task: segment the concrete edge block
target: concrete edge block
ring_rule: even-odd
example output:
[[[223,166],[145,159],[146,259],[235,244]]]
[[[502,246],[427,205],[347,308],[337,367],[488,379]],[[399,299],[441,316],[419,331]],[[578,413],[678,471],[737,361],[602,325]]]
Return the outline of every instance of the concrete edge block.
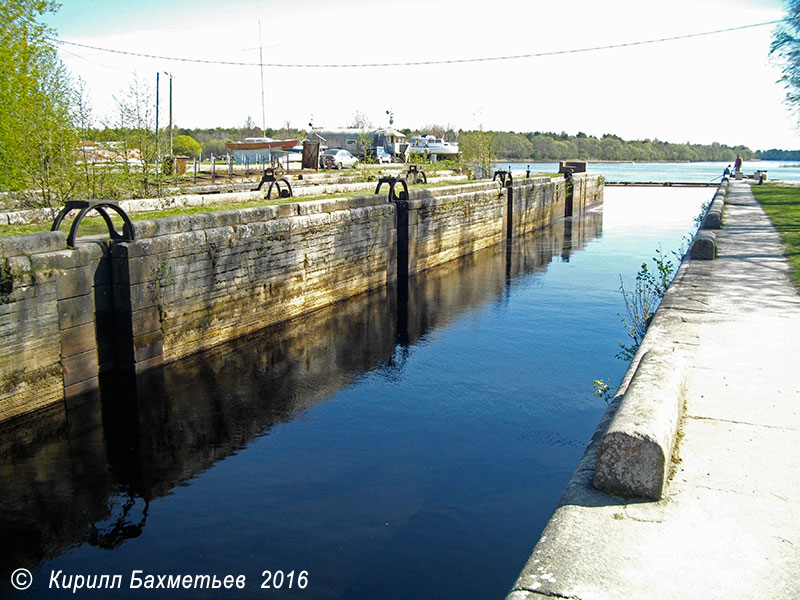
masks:
[[[722,215],[720,211],[709,210],[706,214],[703,220],[702,224],[701,229],[705,230],[716,229],[721,229],[722,225]]]
[[[669,467],[685,398],[687,367],[682,357],[675,352],[658,352],[650,350],[643,355],[616,412],[598,447],[593,482],[595,488],[608,493],[657,500],[661,499],[668,477]]]
[[[722,215],[725,204],[725,194],[718,191],[704,216],[700,229],[720,229],[722,226]]]
[[[702,230],[695,235],[689,250],[689,255],[691,259],[708,260],[715,260],[717,251],[716,236],[712,231]]]

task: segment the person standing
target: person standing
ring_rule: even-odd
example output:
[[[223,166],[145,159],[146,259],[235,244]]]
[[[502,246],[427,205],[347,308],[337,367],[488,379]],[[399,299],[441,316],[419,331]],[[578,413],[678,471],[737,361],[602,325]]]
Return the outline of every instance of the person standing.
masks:
[[[734,165],[734,172],[738,174],[741,170],[741,168],[743,161],[741,156],[737,154]]]

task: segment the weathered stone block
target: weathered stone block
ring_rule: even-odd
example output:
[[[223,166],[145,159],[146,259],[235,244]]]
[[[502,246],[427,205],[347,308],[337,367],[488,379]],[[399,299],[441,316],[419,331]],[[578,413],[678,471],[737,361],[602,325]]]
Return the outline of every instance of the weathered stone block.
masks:
[[[139,361],[132,365],[132,371],[138,374],[159,366],[164,363],[164,359],[163,354],[159,354],[154,357]]]
[[[139,336],[156,331],[160,331],[161,327],[161,317],[158,307],[151,307],[133,312],[131,316],[132,324],[132,332],[133,336]]]
[[[720,229],[722,226],[722,212],[718,210],[709,209],[707,212],[703,220],[702,225],[702,229]]]
[[[136,227],[137,240],[141,240],[147,238],[155,237],[158,227],[154,220],[137,220],[135,225]]]
[[[287,203],[285,204],[273,205],[275,210],[275,218],[284,218],[296,216],[299,214],[299,208],[298,203]]]
[[[98,360],[99,368],[100,372],[104,372],[114,368],[115,360],[115,338],[114,316],[112,310],[95,312],[95,325]]]
[[[61,345],[61,353],[62,357],[68,357],[74,355],[81,354],[96,348],[96,331],[94,322],[89,322],[78,326],[62,330],[60,335]]]
[[[224,226],[205,230],[205,244],[213,244],[218,248],[228,247],[231,245],[234,238],[234,228],[231,226]]]
[[[0,238],[0,257],[8,257],[22,255],[30,255],[61,250],[66,248],[66,235],[62,232],[49,232],[6,237]]]
[[[32,268],[37,271],[50,271],[56,269],[71,269],[78,266],[77,254],[72,250],[61,250],[33,255],[30,258]]]
[[[60,300],[58,300],[59,328],[63,330],[87,323],[93,322],[94,316],[94,303],[92,295],[84,295]]]
[[[95,304],[95,311],[96,313],[108,311],[113,311],[112,285],[108,284],[107,285],[95,286],[93,291]]]
[[[77,263],[79,266],[95,264],[109,254],[109,249],[105,242],[96,240],[76,241],[76,246],[73,251],[77,257]]]
[[[159,255],[147,255],[123,259],[116,259],[112,261],[113,282],[120,285],[138,284],[156,279],[159,269]]]
[[[80,400],[86,400],[84,397],[91,394],[99,389],[99,378],[96,376],[85,379],[64,387],[64,396],[68,410],[74,410],[78,408]],[[78,421],[82,423],[84,421]]]
[[[644,354],[639,363],[617,411],[599,445],[595,464],[594,487],[609,494],[633,496],[654,500],[660,499],[667,481],[669,465],[685,400],[685,388],[686,368],[682,358],[676,352],[658,353],[651,351]]]
[[[130,242],[116,242],[111,245],[112,260],[123,259],[127,259],[137,257],[162,253],[169,251],[170,247],[168,240],[162,237],[152,237],[154,238],[140,239]]]
[[[239,212],[241,220],[241,223],[250,223],[266,221],[270,221],[276,218],[276,210],[274,205],[257,207],[240,209]]]
[[[124,285],[116,285],[112,286],[112,292],[114,309],[118,311],[128,311],[132,312],[157,305],[159,300],[158,295],[158,284],[154,281],[126,286]]]
[[[61,300],[77,296],[87,295],[92,291],[95,273],[94,267],[87,265],[65,270],[58,270],[54,272],[56,284],[58,299]]]
[[[196,215],[192,222],[192,229],[212,229],[226,227],[230,228],[243,222],[241,211],[237,210],[230,210],[228,211],[217,211]]]
[[[63,373],[63,381],[65,388],[87,379],[96,378],[98,374],[98,362],[96,349],[93,348],[85,352],[75,355],[62,357]]]
[[[133,345],[134,361],[138,362],[155,357],[163,354],[163,333],[159,330],[133,337]]]

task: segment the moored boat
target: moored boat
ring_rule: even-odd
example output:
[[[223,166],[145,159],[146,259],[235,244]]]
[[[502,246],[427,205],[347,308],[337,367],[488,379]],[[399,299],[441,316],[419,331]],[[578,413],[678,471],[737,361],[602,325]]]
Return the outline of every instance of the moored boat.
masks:
[[[266,137],[249,137],[243,141],[231,142],[226,142],[226,146],[233,152],[235,162],[243,162],[246,160],[250,162],[268,161],[275,157],[281,156],[300,143],[298,139],[278,140]]]
[[[458,144],[454,142],[447,142],[440,138],[430,135],[425,135],[421,136],[413,136],[411,139],[411,145],[408,151],[412,154],[426,154],[433,157],[449,157],[457,155],[459,152]]]

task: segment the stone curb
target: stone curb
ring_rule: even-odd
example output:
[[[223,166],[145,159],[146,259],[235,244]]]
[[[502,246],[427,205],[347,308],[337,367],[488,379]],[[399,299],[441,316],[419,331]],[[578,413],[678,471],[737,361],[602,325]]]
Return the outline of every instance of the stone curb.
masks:
[[[610,494],[640,497],[656,501],[661,498],[668,479],[669,467],[685,397],[686,365],[682,358],[674,352],[658,352],[651,350],[644,354],[623,397],[620,405],[599,445],[593,481],[595,488]]]
[[[722,214],[724,207],[725,194],[718,192],[716,195],[703,220],[702,229],[720,229],[722,225]]]
[[[684,404],[687,368],[685,360],[673,351],[648,351],[641,353],[641,359],[630,367],[624,379],[629,381],[621,398],[620,405],[598,446],[593,479],[595,489],[611,494],[660,500],[667,482],[671,457]],[[690,259],[711,260],[716,258],[717,246],[714,232],[701,229],[695,234],[688,252]],[[719,187],[704,220],[713,212],[721,215],[727,190],[724,181]],[[651,325],[647,333],[652,340],[655,328]],[[679,279],[680,268],[672,284]]]
[[[715,260],[717,252],[716,237],[714,233],[710,231],[704,231],[700,230],[695,236],[692,242],[689,252],[690,258],[704,260]]]

